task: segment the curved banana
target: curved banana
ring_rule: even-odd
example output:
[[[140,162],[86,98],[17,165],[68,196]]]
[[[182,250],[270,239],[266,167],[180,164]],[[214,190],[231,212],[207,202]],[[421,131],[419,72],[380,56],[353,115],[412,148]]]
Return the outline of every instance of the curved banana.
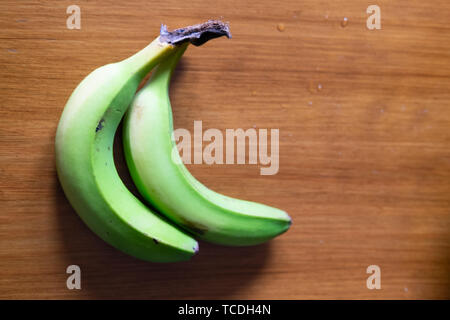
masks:
[[[159,262],[169,262],[187,260],[198,251],[198,245],[196,241],[150,210],[131,193],[122,182],[115,168],[113,156],[113,141],[116,130],[142,79],[153,67],[167,57],[185,47],[183,42],[190,41],[194,43],[200,39],[204,42],[211,38],[205,32],[209,30],[207,26],[196,33],[179,32],[187,29],[179,29],[169,33],[163,25],[161,35],[145,48],[129,58],[117,63],[106,65],[95,70],[84,79],[73,92],[64,109],[57,129],[55,146],[56,152],[56,163],[59,180],[68,199],[83,221],[102,239],[123,252],[144,260]],[[221,30],[216,27],[212,30],[219,34]]]
[[[168,90],[171,75],[181,54],[176,53],[164,61],[159,65],[146,86],[137,93],[125,117],[123,137],[125,156],[132,177],[141,195],[159,210],[173,221],[203,240],[219,244],[240,246],[257,244],[268,240],[286,231],[291,224],[291,220],[287,213],[281,210],[261,204],[232,198],[217,193],[207,188],[193,177],[183,164],[176,151],[172,156],[172,151],[176,146],[172,137],[173,131],[172,114]]]

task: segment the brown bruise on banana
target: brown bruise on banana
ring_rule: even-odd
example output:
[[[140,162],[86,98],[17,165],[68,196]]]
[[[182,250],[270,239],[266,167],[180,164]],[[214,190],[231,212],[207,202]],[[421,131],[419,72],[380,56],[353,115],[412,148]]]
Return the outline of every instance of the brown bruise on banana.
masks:
[[[105,119],[102,118],[98,123],[97,128],[96,126],[95,132],[97,132],[103,129],[104,125]]]

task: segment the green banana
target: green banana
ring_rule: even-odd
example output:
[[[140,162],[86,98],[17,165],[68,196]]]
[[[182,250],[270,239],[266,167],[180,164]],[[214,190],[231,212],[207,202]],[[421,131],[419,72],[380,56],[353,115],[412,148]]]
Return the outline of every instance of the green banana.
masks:
[[[165,60],[159,65],[147,84],[136,95],[125,117],[123,132],[124,151],[128,167],[134,182],[142,196],[170,219],[192,233],[200,239],[219,244],[241,246],[262,243],[286,231],[291,224],[291,220],[287,213],[281,210],[261,204],[232,198],[217,193],[207,188],[192,176],[182,162],[177,152],[173,153],[172,149],[176,148],[173,133],[172,114],[168,90],[171,75],[181,55],[180,51]]]
[[[166,28],[162,26],[160,36],[136,54],[120,62],[106,65],[95,70],[84,79],[73,92],[64,109],[57,129],[55,145],[57,174],[67,198],[84,222],[102,239],[118,249],[140,259],[157,262],[169,262],[187,260],[198,251],[198,243],[192,238],[149,209],[128,190],[121,180],[115,168],[113,156],[113,143],[115,132],[141,81],[152,68],[172,54],[182,51],[188,41],[198,45],[221,35],[228,35],[228,26],[217,22],[213,25],[209,22],[204,24],[168,32]]]

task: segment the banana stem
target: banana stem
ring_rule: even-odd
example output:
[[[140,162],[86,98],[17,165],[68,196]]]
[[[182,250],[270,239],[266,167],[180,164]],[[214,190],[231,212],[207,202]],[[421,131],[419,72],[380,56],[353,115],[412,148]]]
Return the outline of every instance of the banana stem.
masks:
[[[133,74],[145,75],[169,55],[180,48],[184,48],[178,58],[179,59],[189,43],[199,46],[212,39],[223,36],[231,38],[228,24],[215,20],[211,20],[204,23],[182,28],[169,32],[164,24],[161,27],[160,35],[146,47],[137,53],[123,61],[126,65],[126,69]],[[178,61],[176,60],[173,67],[173,69]]]
[[[160,36],[161,40],[167,42],[171,44],[180,44],[185,42],[189,42],[197,46],[199,46],[210,40],[218,37],[225,36],[228,38],[231,38],[231,33],[230,33],[228,24],[222,22],[217,20],[210,20],[204,23],[190,26],[183,28],[177,29],[171,32],[168,31],[166,26],[164,25],[161,26]]]
[[[160,63],[150,78],[146,85],[148,85],[152,82],[156,81],[158,78],[158,82],[163,81],[166,86],[164,87],[168,88],[170,80],[175,68],[189,44],[189,42],[185,42],[187,43],[183,43],[176,48],[174,53]]]
[[[126,66],[127,73],[133,74],[137,74],[142,77],[147,74],[159,63],[174,51],[178,47],[175,45],[173,45],[166,42],[161,42],[160,37],[159,37],[154,40],[148,45],[144,48],[135,54],[121,62]]]

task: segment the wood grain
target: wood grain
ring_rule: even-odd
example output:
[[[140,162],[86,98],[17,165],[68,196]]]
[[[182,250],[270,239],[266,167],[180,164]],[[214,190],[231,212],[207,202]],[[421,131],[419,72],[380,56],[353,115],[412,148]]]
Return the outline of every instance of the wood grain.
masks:
[[[365,299],[450,298],[450,28],[448,24],[450,5],[449,1],[374,1],[381,7],[382,29],[370,31],[366,27],[368,3],[359,1],[269,1],[245,2],[234,0],[214,1],[90,1],[4,1],[0,3],[0,250],[0,298],[81,299],[120,298],[167,299],[190,298],[280,299],[353,298]],[[260,176],[258,165],[189,165],[191,172],[208,186],[222,193],[279,207],[289,212],[295,221],[289,232],[265,245],[248,248],[228,248],[201,243],[200,254],[190,262],[166,265],[141,262],[120,253],[97,238],[81,221],[68,203],[57,181],[54,160],[54,136],[59,117],[69,95],[82,78],[98,66],[123,59],[143,47],[156,36],[163,21],[171,29],[220,17],[230,22],[233,40],[219,39],[198,48],[189,48],[177,71],[171,90],[176,127],[193,130],[193,120],[203,120],[203,128],[280,128],[280,170],[275,176]],[[66,289],[66,266],[78,264],[82,271],[82,291]],[[381,290],[367,290],[366,285],[366,267],[373,264],[381,267]],[[81,30],[68,30],[66,9],[71,3],[81,6]],[[131,187],[118,142],[116,148],[119,171]],[[341,27],[343,17],[348,17],[348,26]],[[284,24],[284,32],[277,29],[278,23]]]

